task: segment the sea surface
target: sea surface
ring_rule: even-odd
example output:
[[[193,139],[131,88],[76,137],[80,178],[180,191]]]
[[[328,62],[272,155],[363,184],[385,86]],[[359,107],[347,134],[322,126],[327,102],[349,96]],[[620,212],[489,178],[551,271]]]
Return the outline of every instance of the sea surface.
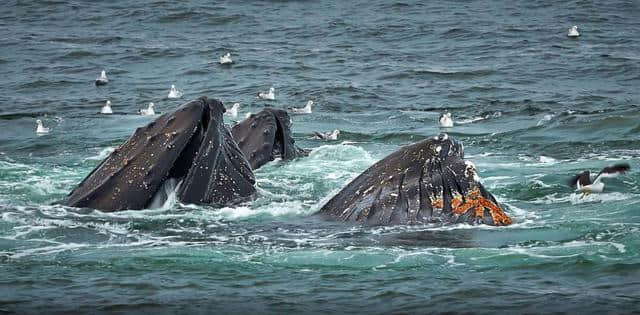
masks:
[[[497,313],[630,313],[640,311],[640,1],[631,1],[255,1],[6,1],[0,3],[0,313],[324,313],[423,313],[446,312]],[[229,209],[170,203],[159,209],[110,213],[52,205],[75,187],[102,159],[153,118],[135,114],[152,101],[159,112],[168,112],[201,95],[220,99],[228,107],[241,103],[239,118],[225,118],[229,124],[265,107],[302,107],[309,99],[315,102],[312,115],[292,115],[294,137],[300,146],[312,150],[310,156],[289,162],[274,161],[257,170],[258,199]],[[450,109],[457,124],[448,134],[464,144],[467,158],[475,163],[487,189],[493,193],[516,223],[507,227],[440,225],[368,227],[325,221],[311,215],[359,173],[397,148],[439,134],[438,116]],[[604,193],[580,198],[565,182],[581,170],[597,171],[619,161],[631,164],[631,172],[608,180]],[[313,131],[342,130],[337,142],[312,139]],[[256,99],[256,93],[275,87],[277,99],[273,103]],[[97,88],[93,82],[103,68],[111,79],[108,85]],[[97,115],[104,101],[111,100],[115,115]],[[185,93],[181,99],[167,99],[171,83]],[[235,64],[219,66],[218,57],[230,51]],[[51,133],[37,136],[35,120],[40,118]],[[583,34],[577,40],[566,36],[572,24]]]

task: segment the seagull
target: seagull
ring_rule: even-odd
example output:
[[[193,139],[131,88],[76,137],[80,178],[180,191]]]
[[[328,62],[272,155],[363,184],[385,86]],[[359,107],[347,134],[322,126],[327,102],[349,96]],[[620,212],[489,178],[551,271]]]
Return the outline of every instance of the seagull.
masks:
[[[245,112],[245,119],[247,119],[251,117],[252,115],[252,113],[251,112],[247,112],[246,114]]]
[[[36,132],[36,133],[42,135],[40,134],[45,134],[49,133],[49,128],[45,128],[43,125],[42,121],[40,119],[36,120],[37,125]]]
[[[580,35],[578,31],[578,27],[574,25],[569,30],[567,36],[570,37],[579,37]]]
[[[231,108],[226,110],[226,114],[227,114],[235,118],[238,114],[238,110],[240,106],[240,104],[238,103],[234,103]]]
[[[325,140],[337,140],[340,134],[340,130],[337,130],[337,129],[330,132],[328,132],[322,133],[313,131],[315,137],[318,139]]]
[[[109,100],[107,100],[103,107],[101,109],[100,113],[103,114],[113,114],[113,112],[111,106],[111,101]]]
[[[225,65],[232,64],[233,62],[231,58],[231,54],[228,52],[221,56],[220,55],[219,62],[221,65]]]
[[[581,198],[592,193],[602,193],[605,185],[603,181],[602,183],[602,179],[608,177],[615,177],[620,173],[624,173],[630,169],[630,165],[626,163],[622,163],[606,167],[601,170],[595,178],[593,182],[591,181],[590,174],[588,170],[576,175],[569,180],[569,185],[572,187],[576,186],[576,190],[582,192]]]
[[[441,128],[449,128],[453,127],[454,123],[453,124],[452,116],[450,112],[446,112],[441,115],[439,120],[439,124]]]
[[[139,112],[142,115],[155,115],[154,106],[156,105],[152,102],[151,101],[148,105],[148,108],[144,109],[140,109]]]
[[[259,98],[266,100],[275,100],[275,88],[273,87],[271,87],[268,93],[262,92],[261,91],[258,95]]]
[[[183,93],[182,92],[177,90],[175,86],[176,85],[171,85],[171,88],[169,93],[167,97],[171,99],[176,99],[182,97]]]
[[[290,108],[293,113],[302,114],[308,114],[312,113],[312,111],[311,107],[314,103],[313,101],[309,100],[303,108]]]
[[[102,85],[106,85],[109,81],[107,77],[106,72],[105,70],[102,70],[100,76],[96,78],[95,85],[98,86]]]

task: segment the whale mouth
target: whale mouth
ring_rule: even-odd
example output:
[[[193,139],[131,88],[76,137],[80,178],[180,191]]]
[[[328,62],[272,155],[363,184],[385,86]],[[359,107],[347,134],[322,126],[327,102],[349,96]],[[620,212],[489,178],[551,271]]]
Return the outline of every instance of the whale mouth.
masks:
[[[173,206],[177,201],[177,193],[182,183],[182,179],[172,178],[167,178],[160,187],[155,193],[148,204],[145,208],[148,209],[165,209]]]
[[[286,150],[285,146],[286,144],[283,126],[282,125],[282,121],[281,123],[280,119],[275,119],[276,123],[276,131],[274,140],[274,144],[272,150],[272,155],[276,158],[282,158]]]
[[[163,207],[167,200],[174,198],[179,189],[184,179],[192,168],[196,157],[203,144],[203,140],[208,131],[211,119],[208,106],[206,107],[189,141],[175,161],[166,178],[154,193],[152,197],[144,208],[150,209],[154,209]]]
[[[123,210],[136,210],[160,204],[154,201],[156,195],[164,195],[165,200],[170,193],[166,193],[168,182],[182,183],[175,186],[176,198],[185,203],[225,205],[252,195],[255,191],[255,180],[249,164],[234,141],[230,132],[223,122],[224,105],[216,100],[203,97],[185,104],[173,112],[162,115],[148,125],[136,129],[132,136],[95,168],[68,196],[63,203],[69,206],[93,208],[108,212]]]

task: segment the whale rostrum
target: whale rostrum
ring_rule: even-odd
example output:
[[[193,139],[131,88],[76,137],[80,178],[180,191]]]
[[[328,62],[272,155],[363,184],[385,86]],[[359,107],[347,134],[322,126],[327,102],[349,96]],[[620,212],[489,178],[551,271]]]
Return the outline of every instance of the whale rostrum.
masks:
[[[280,109],[266,108],[259,112],[252,115],[248,118],[232,127],[231,131],[234,139],[254,170],[273,160],[278,157],[284,160],[289,160],[308,155],[308,151],[300,148],[295,145],[295,141],[292,136],[291,127],[291,120],[287,112]]]

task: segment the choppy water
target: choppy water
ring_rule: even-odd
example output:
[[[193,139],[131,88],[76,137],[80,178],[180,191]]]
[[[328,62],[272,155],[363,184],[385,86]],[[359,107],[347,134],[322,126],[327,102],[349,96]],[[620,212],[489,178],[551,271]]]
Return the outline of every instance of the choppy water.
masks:
[[[410,312],[631,312],[640,310],[640,91],[640,3],[636,1],[535,1],[427,3],[375,1],[260,2],[154,1],[136,5],[125,1],[8,1],[0,6],[0,312],[213,312]],[[313,149],[310,157],[288,163],[272,162],[256,172],[261,197],[241,207],[218,209],[177,204],[156,210],[106,213],[49,205],[64,196],[135,129],[154,119],[133,115],[97,116],[100,106],[109,98],[116,113],[134,113],[152,100],[159,112],[169,111],[203,94],[227,103],[241,102],[240,116],[265,106],[254,95],[275,86],[278,108],[301,107],[309,98],[317,104],[312,115],[293,116],[295,137],[300,146]],[[368,166],[401,146],[437,133],[436,118],[446,107],[460,123],[449,133],[464,143],[469,158],[475,162],[487,188],[505,205],[517,224],[504,228],[469,226],[359,227],[321,221],[311,216],[328,198]],[[564,184],[568,177],[584,169],[594,170],[623,159],[629,161],[632,171],[608,182],[605,193],[580,199]],[[312,131],[343,130],[338,142],[311,140]],[[95,88],[93,81],[104,67],[112,80],[106,87]],[[236,64],[226,68],[217,64],[218,57],[230,50]],[[35,136],[35,120],[39,118],[52,130],[47,136]],[[179,101],[165,98],[172,83],[186,94]],[[569,26],[578,25],[583,36],[576,40],[565,37]]]

